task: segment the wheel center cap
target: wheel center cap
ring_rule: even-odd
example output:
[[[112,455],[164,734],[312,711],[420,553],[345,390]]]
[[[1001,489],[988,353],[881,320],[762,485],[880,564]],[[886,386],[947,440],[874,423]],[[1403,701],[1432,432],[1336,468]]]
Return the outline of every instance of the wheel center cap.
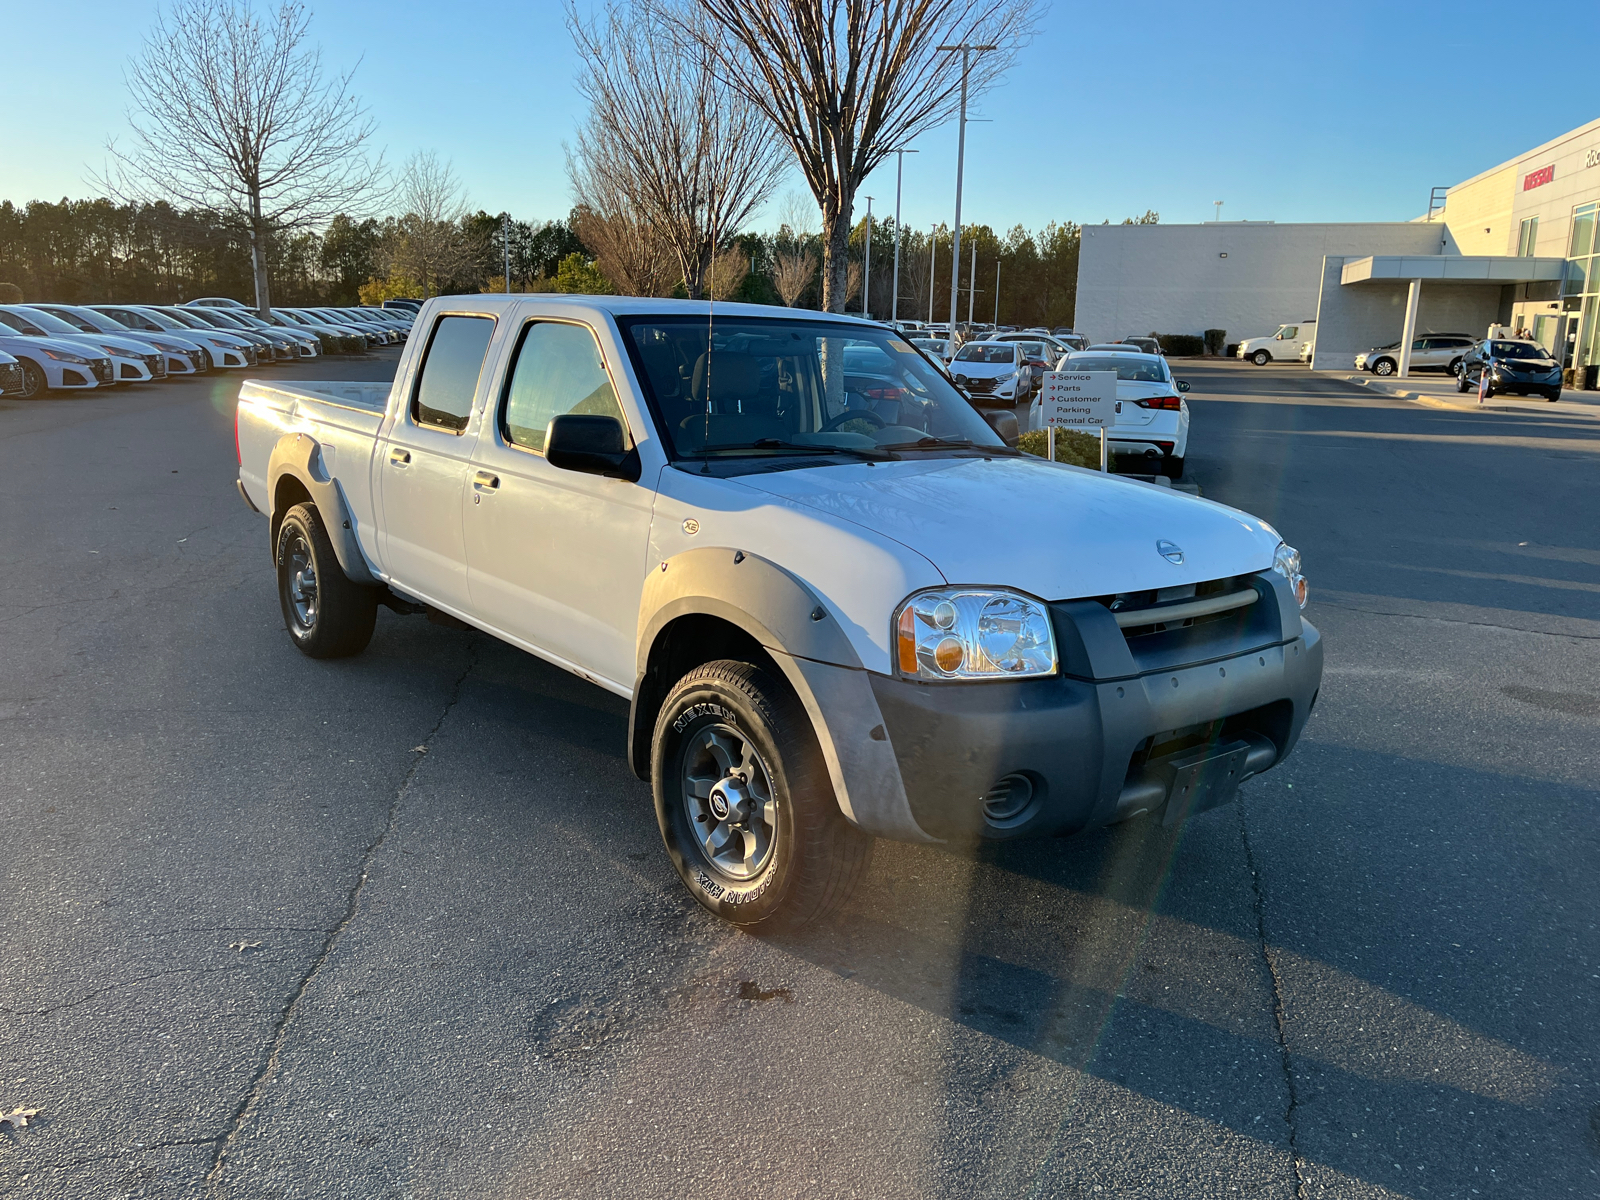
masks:
[[[734,776],[722,779],[712,788],[709,798],[709,807],[712,814],[718,821],[739,820],[743,818],[747,796],[743,782]]]

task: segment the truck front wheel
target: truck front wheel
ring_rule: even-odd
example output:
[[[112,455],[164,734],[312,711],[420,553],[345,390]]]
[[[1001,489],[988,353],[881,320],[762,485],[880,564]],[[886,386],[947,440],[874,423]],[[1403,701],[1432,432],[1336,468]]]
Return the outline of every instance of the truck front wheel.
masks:
[[[821,751],[803,707],[783,683],[750,664],[721,659],[696,668],[675,685],[659,713],[652,740],[652,780],[657,818],[670,858],[689,890],[702,905],[725,920],[757,933],[797,928],[833,912],[851,893],[870,862],[874,840],[846,821],[839,810]]]
[[[1264,349],[1255,351],[1250,357],[1252,362],[1259,366],[1265,366],[1271,361],[1272,357],[1270,353]]]
[[[313,658],[345,657],[360,653],[370,641],[376,622],[377,590],[353,583],[341,568],[316,506],[302,503],[289,509],[279,528],[275,555],[279,596],[286,627],[299,650]]]

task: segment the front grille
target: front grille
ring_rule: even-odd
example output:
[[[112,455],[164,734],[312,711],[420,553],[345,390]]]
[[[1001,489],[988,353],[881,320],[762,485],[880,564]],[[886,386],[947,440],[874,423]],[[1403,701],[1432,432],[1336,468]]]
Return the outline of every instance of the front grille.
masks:
[[[112,361],[108,358],[91,360],[91,367],[95,380],[103,385],[113,382],[114,378]]]
[[[162,354],[157,353],[144,356],[145,361],[153,378],[163,378],[167,373],[166,357]]]
[[[250,365],[256,365],[258,360],[257,352],[255,346],[249,346],[245,348],[244,353],[246,360]]]
[[[1251,576],[1238,576],[1153,591],[1120,594],[1098,599],[1115,615],[1124,634],[1128,639],[1188,628],[1207,621],[1234,619],[1237,613],[1232,609],[1202,616],[1170,621],[1160,621],[1161,609],[1169,607],[1176,609],[1193,601],[1202,601],[1254,589]],[[1135,623],[1147,610],[1151,619],[1147,622]]]
[[[24,388],[24,374],[20,362],[0,364],[0,395],[16,392],[20,393]]]
[[[969,393],[978,394],[990,394],[994,392],[996,381],[992,379],[968,379],[964,386]]]

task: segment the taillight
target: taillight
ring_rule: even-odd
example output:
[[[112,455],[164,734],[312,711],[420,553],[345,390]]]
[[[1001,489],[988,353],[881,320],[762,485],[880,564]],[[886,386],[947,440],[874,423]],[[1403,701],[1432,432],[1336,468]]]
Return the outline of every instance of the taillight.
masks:
[[[1181,397],[1176,395],[1168,396],[1153,397],[1136,400],[1138,406],[1148,409],[1179,410],[1182,402]]]
[[[907,389],[896,387],[866,388],[862,394],[871,400],[900,400],[909,394]]]

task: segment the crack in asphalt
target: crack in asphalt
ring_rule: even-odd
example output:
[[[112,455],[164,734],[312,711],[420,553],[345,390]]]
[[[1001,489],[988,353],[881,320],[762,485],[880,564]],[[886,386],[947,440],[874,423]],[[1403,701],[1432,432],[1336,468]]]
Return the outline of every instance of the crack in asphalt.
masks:
[[[1281,977],[1267,940],[1264,913],[1264,899],[1260,877],[1248,831],[1243,796],[1237,799],[1242,844],[1251,878],[1252,904],[1257,926],[1258,947],[1271,979],[1274,1025],[1288,1099],[1284,1117],[1288,1129],[1289,1147],[1295,1174],[1295,1200],[1307,1200],[1307,1181],[1304,1168],[1305,1163],[1298,1146],[1297,1112],[1299,1101],[1293,1073],[1292,1058],[1287,1038],[1284,991]]]
[[[204,1184],[211,1194],[220,1196],[218,1186],[230,1149],[255,1109],[265,1087],[276,1072],[289,1028],[299,1005],[334,952],[342,934],[358,914],[361,895],[368,880],[373,860],[395,829],[399,810],[420,767],[427,758],[427,749],[461,698],[462,687],[477,663],[476,641],[467,643],[467,664],[455,681],[439,717],[412,754],[412,762],[395,791],[382,829],[363,852],[357,877],[349,891],[345,913],[328,933],[321,949],[301,979],[273,1027],[268,1054],[223,1132],[213,1139],[216,1147]]]

